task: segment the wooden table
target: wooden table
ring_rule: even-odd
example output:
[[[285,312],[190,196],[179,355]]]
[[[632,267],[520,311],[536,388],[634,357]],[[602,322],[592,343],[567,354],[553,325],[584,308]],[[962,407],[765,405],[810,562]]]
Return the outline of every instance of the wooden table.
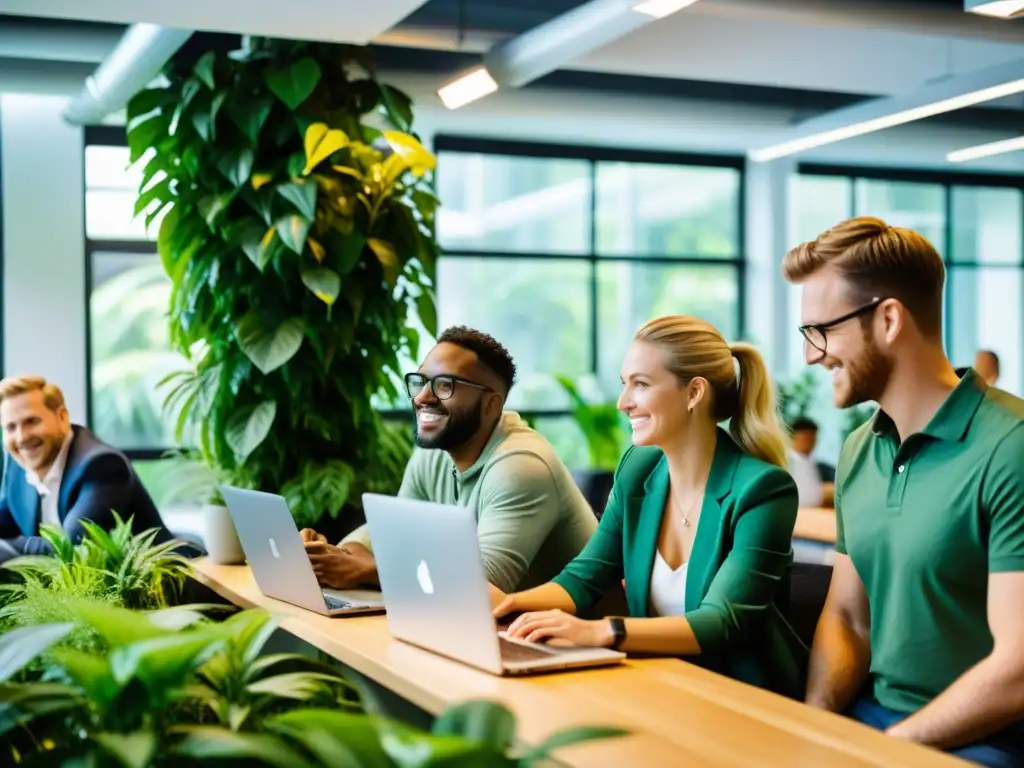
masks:
[[[835,544],[837,533],[837,527],[835,510],[831,508],[799,508],[794,533],[794,538],[831,544]]]
[[[259,591],[247,566],[221,566],[204,559],[194,562],[195,578],[240,607],[260,607],[287,616],[281,627],[435,716],[452,704],[482,697],[502,702],[516,714],[520,739],[534,745],[555,731],[577,725],[611,725],[631,730],[629,737],[564,748],[556,756],[572,766],[743,766],[764,765],[820,767],[873,766],[893,768],[928,765],[938,768],[967,765],[948,756],[888,737],[854,722],[800,704],[673,659],[629,660],[621,666],[514,679],[494,676],[392,639],[384,615],[330,619],[266,597]]]

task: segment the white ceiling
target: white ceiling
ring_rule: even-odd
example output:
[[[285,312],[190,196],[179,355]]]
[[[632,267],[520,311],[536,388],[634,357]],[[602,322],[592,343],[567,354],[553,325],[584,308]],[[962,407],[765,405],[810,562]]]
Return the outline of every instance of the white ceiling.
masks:
[[[120,23],[144,22],[199,31],[222,32],[364,44],[392,26],[422,5],[426,0],[170,0],[17,0],[0,0],[0,13],[63,19]]]
[[[563,66],[572,70],[869,95],[889,95],[910,91],[931,80],[948,77],[1024,58],[1024,21],[1003,21],[961,12],[910,5],[901,0],[704,0],[676,14],[652,23]],[[412,47],[482,52],[502,38],[469,30],[459,43],[455,30],[417,27],[404,24],[381,34],[375,42]]]
[[[1024,42],[1009,43],[906,30],[902,31],[839,23],[834,19],[759,17],[755,14],[733,15],[718,13],[712,3],[702,12],[700,2],[688,10],[641,29],[583,57],[569,66],[583,70],[717,82],[727,82],[857,94],[892,94],[909,91],[930,80],[955,75],[1024,58]]]

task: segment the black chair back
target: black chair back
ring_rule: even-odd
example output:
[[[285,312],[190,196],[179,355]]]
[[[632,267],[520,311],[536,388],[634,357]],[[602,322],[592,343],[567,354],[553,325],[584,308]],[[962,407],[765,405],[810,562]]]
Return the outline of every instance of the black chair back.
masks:
[[[805,645],[810,649],[816,627],[826,600],[832,574],[832,565],[797,562],[792,565],[790,584],[790,600],[788,616],[791,625]]]

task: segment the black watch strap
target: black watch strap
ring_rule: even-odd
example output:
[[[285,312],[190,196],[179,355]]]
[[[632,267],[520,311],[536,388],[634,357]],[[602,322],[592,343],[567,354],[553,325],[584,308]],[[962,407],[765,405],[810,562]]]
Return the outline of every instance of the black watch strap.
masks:
[[[620,648],[626,639],[626,629],[624,619],[620,617],[610,617],[609,620],[613,634],[613,641],[610,647],[616,650]]]

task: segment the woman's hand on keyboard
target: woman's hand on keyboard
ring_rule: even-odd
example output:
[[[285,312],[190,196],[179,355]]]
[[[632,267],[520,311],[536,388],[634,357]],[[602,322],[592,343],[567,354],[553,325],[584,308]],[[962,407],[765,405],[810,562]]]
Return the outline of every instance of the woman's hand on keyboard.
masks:
[[[575,646],[596,647],[609,647],[614,641],[614,636],[608,619],[590,621],[581,619],[559,610],[552,610],[526,613],[518,617],[507,630],[507,634],[510,638],[532,642],[542,643],[552,640],[562,640]]]

